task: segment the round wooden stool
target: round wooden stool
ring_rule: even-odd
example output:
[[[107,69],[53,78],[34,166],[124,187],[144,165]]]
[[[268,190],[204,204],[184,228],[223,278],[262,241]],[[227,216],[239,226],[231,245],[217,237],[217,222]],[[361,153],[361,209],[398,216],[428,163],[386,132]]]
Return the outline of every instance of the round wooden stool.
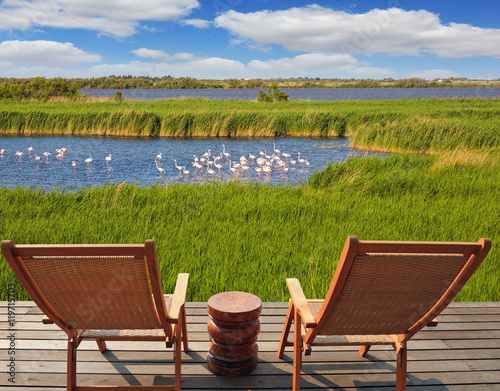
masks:
[[[208,367],[214,372],[231,376],[239,376],[250,372],[256,367],[258,358],[258,347],[256,342],[260,327],[259,317],[262,307],[262,302],[259,297],[245,292],[224,292],[212,296],[208,301],[207,307],[209,316],[208,327],[208,332],[211,338],[207,359]]]

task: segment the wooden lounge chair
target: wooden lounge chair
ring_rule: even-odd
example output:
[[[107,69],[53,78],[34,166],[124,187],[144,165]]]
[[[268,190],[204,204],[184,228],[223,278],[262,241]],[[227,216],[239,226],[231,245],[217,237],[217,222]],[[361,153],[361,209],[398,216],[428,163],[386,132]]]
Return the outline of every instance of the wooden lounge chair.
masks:
[[[325,300],[307,300],[297,279],[292,278],[286,280],[291,296],[289,308],[278,350],[278,357],[283,357],[285,346],[293,346],[293,391],[299,391],[302,354],[309,355],[313,346],[361,345],[360,354],[364,357],[372,345],[392,345],[397,352],[396,391],[406,391],[407,357],[407,341],[425,326],[436,325],[435,318],[453,299],[475,271],[487,254],[491,246],[490,239],[482,239],[476,243],[402,242],[380,241],[360,241],[354,236],[349,236],[347,240]],[[293,319],[294,333],[293,342],[287,340]]]
[[[67,391],[83,391],[99,389],[128,390],[134,389],[149,390],[181,390],[181,341],[185,352],[188,348],[185,308],[185,298],[189,274],[179,274],[174,295],[163,295],[154,240],[146,240],[145,244],[103,245],[16,245],[11,241],[5,240],[0,244],[3,254],[16,275],[34,301],[47,317],[44,323],[56,323],[68,336],[67,365]],[[77,387],[76,382],[76,360],[77,348],[84,339],[95,339],[101,353],[106,349],[106,340],[149,341],[165,341],[168,348],[174,347],[175,375],[175,385],[146,387]]]

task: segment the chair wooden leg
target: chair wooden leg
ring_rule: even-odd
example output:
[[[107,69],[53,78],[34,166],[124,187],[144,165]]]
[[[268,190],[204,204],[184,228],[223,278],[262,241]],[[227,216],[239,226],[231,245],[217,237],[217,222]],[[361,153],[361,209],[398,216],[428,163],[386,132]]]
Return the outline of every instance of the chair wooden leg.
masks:
[[[67,391],[74,391],[76,387],[76,353],[77,345],[72,339],[68,338],[67,361]]]
[[[106,349],[106,344],[104,340],[102,339],[96,339],[97,344],[99,349],[101,353],[105,351]]]
[[[294,341],[293,364],[293,391],[300,391],[300,377],[302,362],[302,344],[301,321],[301,317],[297,309],[294,309]]]
[[[181,317],[182,324],[181,327],[182,325],[181,333],[182,331],[183,348],[184,352],[187,352],[188,350],[188,336],[187,331],[186,314],[186,310],[184,305],[183,307]]]
[[[175,391],[181,391],[181,330],[182,328],[180,324],[175,327],[176,337],[174,347],[175,374]]]
[[[400,348],[397,352],[397,359],[396,382],[396,391],[406,391],[407,379],[406,380],[407,374],[407,348]]]
[[[292,301],[290,301],[289,307],[287,315],[282,333],[278,350],[278,357],[282,359],[284,352],[288,338],[289,333],[294,315],[294,306]]]
[[[363,345],[359,350],[360,355],[363,357],[365,357],[367,354],[371,346],[372,345]]]

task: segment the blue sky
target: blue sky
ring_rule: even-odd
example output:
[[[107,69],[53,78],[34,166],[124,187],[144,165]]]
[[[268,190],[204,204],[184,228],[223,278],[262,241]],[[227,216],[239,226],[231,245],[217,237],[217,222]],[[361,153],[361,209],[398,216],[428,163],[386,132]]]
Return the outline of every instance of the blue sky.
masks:
[[[0,77],[96,77],[114,75],[194,77],[219,79],[232,78],[313,77],[328,78],[396,78],[421,77],[427,79],[457,77],[500,79],[500,1],[403,0],[321,1],[308,2],[291,0],[55,0],[0,0]]]

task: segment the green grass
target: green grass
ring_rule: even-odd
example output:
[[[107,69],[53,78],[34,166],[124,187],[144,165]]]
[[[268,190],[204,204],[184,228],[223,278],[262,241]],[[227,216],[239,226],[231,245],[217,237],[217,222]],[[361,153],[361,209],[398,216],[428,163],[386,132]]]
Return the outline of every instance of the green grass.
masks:
[[[27,101],[23,102],[5,100],[0,102],[0,133],[130,136],[193,137],[278,137],[284,136],[327,137],[353,135],[352,143],[359,147],[408,151],[437,150],[459,146],[474,147],[500,144],[500,99],[438,99],[351,101],[295,101],[268,103],[253,101],[190,99],[147,101],[80,100],[76,101],[58,99],[50,102]]]
[[[360,239],[454,241],[475,241],[482,237],[490,237],[494,243],[489,255],[456,299],[464,301],[500,301],[500,256],[497,243],[500,239],[500,153],[500,108],[498,99],[433,99],[384,101],[300,102],[294,101],[269,104],[241,101],[208,101],[201,98],[146,102],[83,101],[71,102],[0,102],[0,132],[51,134],[55,133],[109,135],[253,137],[276,136],[333,136],[351,134],[351,144],[369,149],[420,152],[425,154],[397,155],[387,158],[351,159],[314,173],[308,183],[295,187],[229,183],[143,187],[132,185],[111,185],[69,192],[62,190],[45,191],[25,188],[0,188],[0,238],[20,243],[139,243],[148,238],[156,239],[164,289],[172,292],[176,273],[191,273],[188,300],[203,301],[218,292],[238,289],[256,294],[266,301],[283,301],[288,299],[285,277],[298,277],[308,298],[325,296],[347,235],[357,235]],[[0,264],[1,301],[7,299],[7,285],[16,280],[2,257]],[[26,292],[19,287],[19,300],[29,299]]]
[[[302,283],[307,297],[324,297],[347,235],[357,235],[360,239],[456,241],[475,241],[482,237],[491,237],[493,248],[484,263],[456,299],[464,301],[500,301],[500,255],[498,250],[500,211],[497,206],[500,198],[500,164],[498,154],[490,153],[478,160],[448,156],[399,155],[386,158],[352,159],[340,164],[330,165],[323,171],[314,173],[309,183],[298,187],[227,183],[141,187],[130,184],[121,186],[113,185],[70,192],[56,190],[48,192],[26,188],[0,189],[0,218],[4,222],[0,237],[23,243],[141,243],[147,238],[156,238],[164,291],[172,291],[176,273],[187,272],[191,274],[187,300],[204,301],[214,294],[223,291],[240,290],[254,293],[266,301],[284,301],[289,298],[284,278],[297,277]],[[1,300],[6,300],[7,284],[16,280],[3,258],[1,264]],[[19,300],[29,299],[24,291],[20,289]]]

